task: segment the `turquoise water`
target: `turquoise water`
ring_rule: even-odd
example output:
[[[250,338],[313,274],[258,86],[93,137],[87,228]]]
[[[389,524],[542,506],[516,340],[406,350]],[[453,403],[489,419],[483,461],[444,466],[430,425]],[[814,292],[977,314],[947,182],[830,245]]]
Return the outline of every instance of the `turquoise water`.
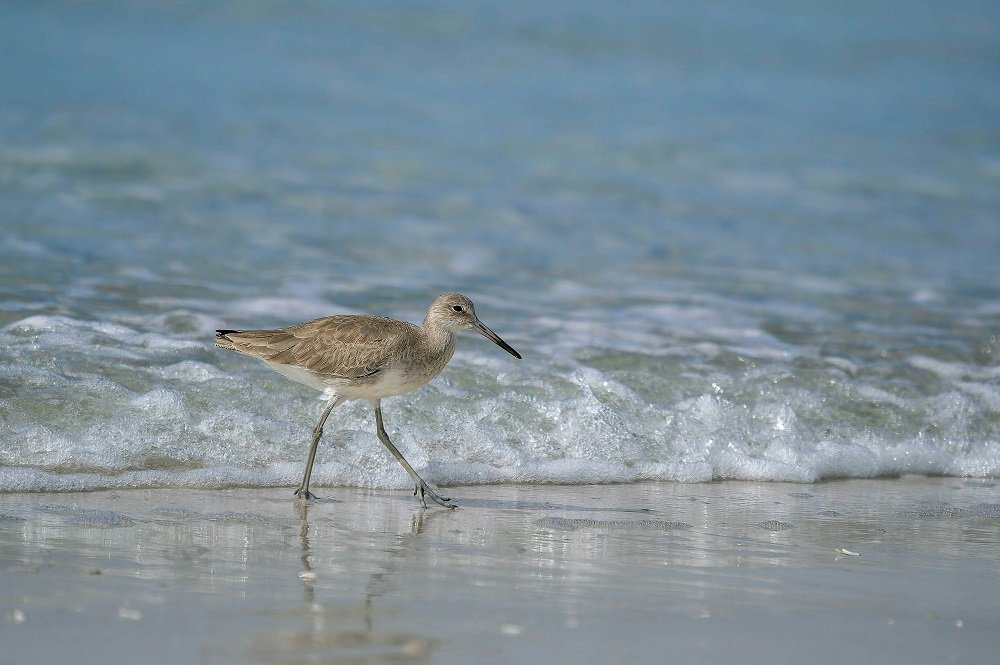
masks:
[[[484,321],[526,356],[519,364],[479,337],[464,339],[454,361],[436,383],[384,405],[390,433],[413,464],[439,483],[750,479],[805,481],[911,473],[1000,476],[1000,11],[992,3],[778,3],[664,7],[659,3],[354,3],[4,3],[0,17],[0,490],[140,486],[293,485],[299,478],[318,405],[313,394],[250,360],[212,348],[213,329],[285,325],[334,312],[372,312],[417,321],[437,293],[458,289],[473,298]],[[345,405],[332,417],[313,479],[318,483],[404,487],[408,478],[376,440],[366,404]]]

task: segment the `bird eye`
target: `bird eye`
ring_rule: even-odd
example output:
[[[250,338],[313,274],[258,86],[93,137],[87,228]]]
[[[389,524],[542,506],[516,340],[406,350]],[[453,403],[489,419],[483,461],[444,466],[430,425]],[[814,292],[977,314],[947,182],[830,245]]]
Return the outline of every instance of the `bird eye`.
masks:
[[[464,310],[463,306],[459,305],[453,305],[452,307],[453,311],[458,312],[463,312]]]

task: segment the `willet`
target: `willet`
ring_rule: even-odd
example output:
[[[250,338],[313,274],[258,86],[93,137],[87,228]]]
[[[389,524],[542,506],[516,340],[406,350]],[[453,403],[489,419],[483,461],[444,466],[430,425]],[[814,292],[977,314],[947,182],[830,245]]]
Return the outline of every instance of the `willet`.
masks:
[[[367,399],[374,409],[377,436],[415,482],[414,494],[426,508],[425,494],[442,506],[454,508],[449,499],[439,496],[417,473],[389,439],[384,427],[380,399],[413,391],[436,377],[454,354],[456,331],[468,329],[477,331],[520,360],[522,356],[478,319],[473,303],[459,293],[447,293],[436,298],[430,306],[421,326],[388,318],[368,315],[339,315],[320,318],[284,328],[269,330],[217,330],[215,345],[258,358],[288,378],[324,392],[328,400],[314,429],[303,479],[294,494],[305,501],[315,497],[309,490],[310,477],[325,422],[334,408],[345,401]]]

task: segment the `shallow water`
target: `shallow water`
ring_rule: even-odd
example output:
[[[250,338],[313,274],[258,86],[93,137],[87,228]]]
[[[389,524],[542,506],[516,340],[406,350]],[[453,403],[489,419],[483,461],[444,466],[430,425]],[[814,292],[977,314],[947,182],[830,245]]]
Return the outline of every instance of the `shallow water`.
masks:
[[[613,485],[455,487],[460,510],[420,510],[406,491],[330,488],[322,501],[296,506],[284,489],[164,490],[6,494],[0,497],[0,640],[21,663],[194,662],[452,663],[469,661],[578,663],[661,662],[665,654],[684,662],[942,663],[991,662],[1000,607],[990,584],[1000,560],[1000,494],[994,481],[909,477],[897,480],[847,480],[807,486],[778,483],[642,483]],[[762,526],[770,522],[788,525],[777,532]],[[688,528],[663,528],[678,521]]]
[[[502,13],[464,3],[303,5],[293,9],[267,2],[187,4],[5,3],[0,9],[0,350],[0,490],[40,490],[175,486],[294,485],[319,406],[310,393],[248,359],[212,348],[215,327],[275,327],[334,312],[372,312],[417,321],[437,293],[457,289],[473,297],[483,320],[526,356],[519,363],[478,337],[465,339],[451,365],[433,385],[384,405],[390,434],[415,466],[441,484],[740,479],[804,481],[912,473],[987,477],[1000,475],[1000,91],[996,10],[990,3],[854,6],[826,2],[665,8],[658,4],[507,3]],[[318,483],[403,488],[409,480],[376,440],[367,406],[354,403],[334,413],[313,479]]]

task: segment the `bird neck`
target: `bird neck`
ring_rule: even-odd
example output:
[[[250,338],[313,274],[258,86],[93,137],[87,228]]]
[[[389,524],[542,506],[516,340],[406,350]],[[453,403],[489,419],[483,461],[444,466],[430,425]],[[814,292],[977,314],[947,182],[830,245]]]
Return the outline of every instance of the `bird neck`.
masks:
[[[454,333],[447,328],[441,325],[432,319],[428,317],[424,319],[422,327],[424,334],[425,342],[430,351],[442,353],[454,347]]]

